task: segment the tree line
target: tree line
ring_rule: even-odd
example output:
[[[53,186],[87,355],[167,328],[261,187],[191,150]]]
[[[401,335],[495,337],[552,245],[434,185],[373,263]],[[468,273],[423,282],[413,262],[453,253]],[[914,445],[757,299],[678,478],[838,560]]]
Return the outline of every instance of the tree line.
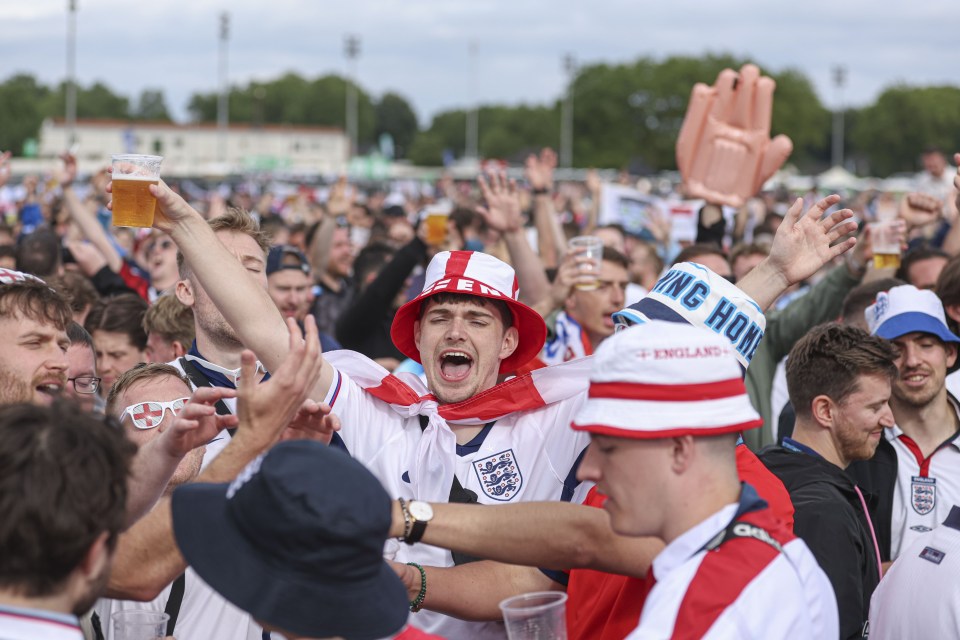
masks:
[[[722,68],[738,68],[748,60],[728,55],[707,55],[698,57],[676,56],[659,59],[644,57],[624,64],[595,64],[578,68],[572,83],[574,110],[574,164],[581,167],[626,168],[636,173],[675,169],[674,144],[694,82],[711,83]],[[918,87],[899,85],[885,89],[872,105],[845,110],[845,156],[858,173],[882,176],[916,170],[921,149],[935,144],[949,153],[960,148],[960,86]],[[393,91],[375,97],[358,85],[358,135],[361,152],[376,147],[384,134],[391,136],[396,157],[421,165],[436,166],[465,154],[467,112],[461,109],[438,112],[423,129],[408,99]],[[311,78],[288,72],[274,80],[230,87],[229,116],[231,123],[312,125],[344,127],[347,80],[334,74]],[[777,81],[772,134],[786,133],[796,145],[791,161],[802,172],[817,172],[830,166],[832,114],[821,102],[807,76],[799,70],[762,70]],[[481,105],[478,110],[480,156],[517,162],[544,146],[559,147],[562,97],[552,103],[536,105]],[[0,149],[20,150],[25,140],[36,136],[43,118],[64,114],[64,85],[49,88],[22,73],[0,83]],[[160,89],[146,89],[135,101],[116,94],[103,83],[78,88],[77,117],[140,120],[171,120]],[[187,107],[192,122],[216,122],[217,93],[194,93]]]

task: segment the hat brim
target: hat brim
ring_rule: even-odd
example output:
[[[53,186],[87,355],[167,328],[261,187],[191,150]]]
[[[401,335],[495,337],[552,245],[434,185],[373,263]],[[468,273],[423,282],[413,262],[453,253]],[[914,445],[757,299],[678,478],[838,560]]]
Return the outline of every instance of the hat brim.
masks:
[[[757,419],[737,424],[731,424],[708,428],[700,427],[675,427],[658,431],[652,430],[637,430],[602,424],[580,424],[575,422],[571,424],[571,428],[576,431],[583,431],[595,434],[623,438],[648,440],[681,437],[686,436],[705,437],[737,433],[762,426],[762,419]]]
[[[960,338],[955,335],[937,319],[926,313],[913,311],[898,314],[885,321],[877,329],[874,335],[888,340],[892,340],[907,334],[915,332],[933,334],[945,342],[960,343]]]
[[[511,298],[499,295],[478,293],[464,293],[463,295],[501,301],[507,304],[513,316],[513,326],[518,330],[518,345],[513,354],[501,362],[499,370],[501,374],[512,373],[535,358],[540,352],[545,342],[547,330],[543,319],[536,311],[524,304]],[[391,337],[396,347],[405,355],[415,361],[422,364],[421,357],[414,338],[414,327],[420,316],[420,311],[423,301],[434,295],[453,292],[450,288],[422,294],[400,307],[394,317],[391,328]]]
[[[202,579],[227,600],[260,621],[295,634],[311,637],[346,637],[358,640],[376,640],[398,632],[405,624],[409,615],[407,591],[394,571],[384,561],[372,577],[360,583],[324,583],[321,578],[297,572],[289,567],[279,566],[238,531],[227,508],[227,484],[190,484],[177,489],[172,496],[173,527],[176,541],[184,557]],[[281,539],[269,544],[284,544]]]

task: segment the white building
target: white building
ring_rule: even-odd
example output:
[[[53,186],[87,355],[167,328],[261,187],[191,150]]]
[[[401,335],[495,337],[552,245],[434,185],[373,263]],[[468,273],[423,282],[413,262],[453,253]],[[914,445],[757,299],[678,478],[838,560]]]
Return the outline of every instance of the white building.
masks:
[[[82,173],[110,165],[110,155],[121,153],[164,155],[162,175],[183,177],[198,176],[212,176],[263,170],[300,175],[337,174],[346,171],[349,161],[349,140],[342,130],[326,127],[269,125],[257,126],[231,125],[223,135],[215,124],[181,124],[153,122],[131,122],[115,120],[77,120],[75,128],[75,148]],[[54,159],[70,146],[64,120],[48,118],[41,126],[38,156],[41,162]],[[221,158],[222,144],[226,153]]]

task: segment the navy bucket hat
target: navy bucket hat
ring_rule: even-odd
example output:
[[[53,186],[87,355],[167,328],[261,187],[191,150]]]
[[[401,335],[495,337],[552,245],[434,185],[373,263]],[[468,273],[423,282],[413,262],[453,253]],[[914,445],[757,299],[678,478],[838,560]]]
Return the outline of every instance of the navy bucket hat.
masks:
[[[200,577],[227,600],[276,630],[311,637],[339,636],[351,640],[373,640],[392,635],[404,627],[409,613],[408,592],[382,556],[391,521],[391,500],[377,479],[362,465],[339,450],[309,441],[282,442],[253,462],[230,484],[191,484],[178,488],[171,497],[175,538],[185,558]]]

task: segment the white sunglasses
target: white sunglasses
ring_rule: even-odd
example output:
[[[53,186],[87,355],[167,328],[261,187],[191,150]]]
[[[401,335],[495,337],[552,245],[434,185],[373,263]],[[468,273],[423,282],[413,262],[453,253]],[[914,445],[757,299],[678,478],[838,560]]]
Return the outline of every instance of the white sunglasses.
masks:
[[[164,418],[165,411],[169,409],[175,417],[190,399],[188,396],[171,401],[164,402],[148,401],[137,403],[126,407],[119,417],[120,422],[129,414],[135,427],[142,430],[150,429],[158,426]]]

